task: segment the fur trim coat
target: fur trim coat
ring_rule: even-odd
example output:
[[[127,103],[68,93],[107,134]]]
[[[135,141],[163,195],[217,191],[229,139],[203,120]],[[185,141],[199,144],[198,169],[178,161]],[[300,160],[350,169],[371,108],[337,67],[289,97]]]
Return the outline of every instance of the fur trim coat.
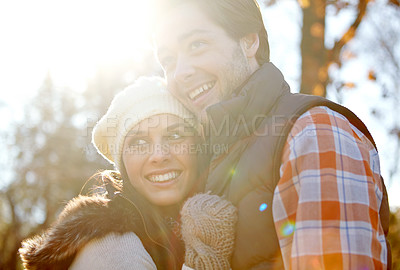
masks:
[[[170,255],[171,251],[160,245],[148,236],[144,227],[142,217],[137,208],[133,207],[131,203],[122,196],[115,196],[112,200],[96,196],[78,196],[70,201],[66,206],[55,223],[46,231],[41,235],[23,241],[22,246],[19,251],[25,269],[44,270],[50,269],[55,270],[68,269],[78,252],[91,240],[101,238],[111,233],[123,234],[127,232],[133,232],[138,235],[146,249],[153,258],[157,266],[172,268],[179,268],[175,261],[170,262],[176,258]]]

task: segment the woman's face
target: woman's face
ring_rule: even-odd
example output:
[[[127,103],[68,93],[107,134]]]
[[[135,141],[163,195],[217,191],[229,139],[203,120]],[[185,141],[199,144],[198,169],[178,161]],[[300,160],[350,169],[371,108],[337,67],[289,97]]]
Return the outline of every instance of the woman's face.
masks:
[[[156,115],[142,121],[131,130],[125,138],[122,158],[128,177],[134,188],[154,204],[161,206],[168,206],[183,201],[191,190],[198,177],[197,168],[196,139],[194,130],[180,118],[173,115],[163,114],[161,115]]]

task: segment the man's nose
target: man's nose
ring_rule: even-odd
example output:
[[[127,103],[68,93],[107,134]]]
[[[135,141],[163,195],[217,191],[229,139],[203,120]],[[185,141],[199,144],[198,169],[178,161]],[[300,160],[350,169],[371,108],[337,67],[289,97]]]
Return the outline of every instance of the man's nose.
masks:
[[[151,163],[156,164],[163,163],[169,161],[171,157],[170,152],[169,145],[167,144],[154,144],[150,155],[149,160]]]
[[[177,82],[184,83],[188,82],[193,75],[195,71],[194,67],[191,62],[188,58],[182,55],[181,55],[179,56],[178,56],[175,68],[174,78]]]

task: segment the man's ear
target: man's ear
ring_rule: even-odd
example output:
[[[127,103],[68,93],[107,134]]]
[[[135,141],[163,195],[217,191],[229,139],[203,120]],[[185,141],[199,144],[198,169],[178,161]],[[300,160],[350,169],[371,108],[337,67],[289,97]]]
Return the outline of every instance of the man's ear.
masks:
[[[257,33],[250,33],[240,39],[240,44],[244,53],[247,58],[254,58],[258,50],[259,46],[259,37]]]

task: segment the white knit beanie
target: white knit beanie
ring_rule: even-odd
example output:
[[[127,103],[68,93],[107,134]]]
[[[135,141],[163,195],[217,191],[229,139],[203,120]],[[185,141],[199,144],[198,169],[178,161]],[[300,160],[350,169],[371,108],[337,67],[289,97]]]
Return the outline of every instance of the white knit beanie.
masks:
[[[190,112],[175,98],[167,91],[165,81],[159,77],[141,77],[135,81],[135,83],[129,86],[115,96],[106,114],[101,118],[93,129],[92,138],[92,142],[99,153],[119,170],[121,170],[122,160],[122,153],[125,137],[132,128],[143,120],[152,116],[160,114],[169,114],[177,116],[183,119],[192,126],[197,128],[195,116]]]

